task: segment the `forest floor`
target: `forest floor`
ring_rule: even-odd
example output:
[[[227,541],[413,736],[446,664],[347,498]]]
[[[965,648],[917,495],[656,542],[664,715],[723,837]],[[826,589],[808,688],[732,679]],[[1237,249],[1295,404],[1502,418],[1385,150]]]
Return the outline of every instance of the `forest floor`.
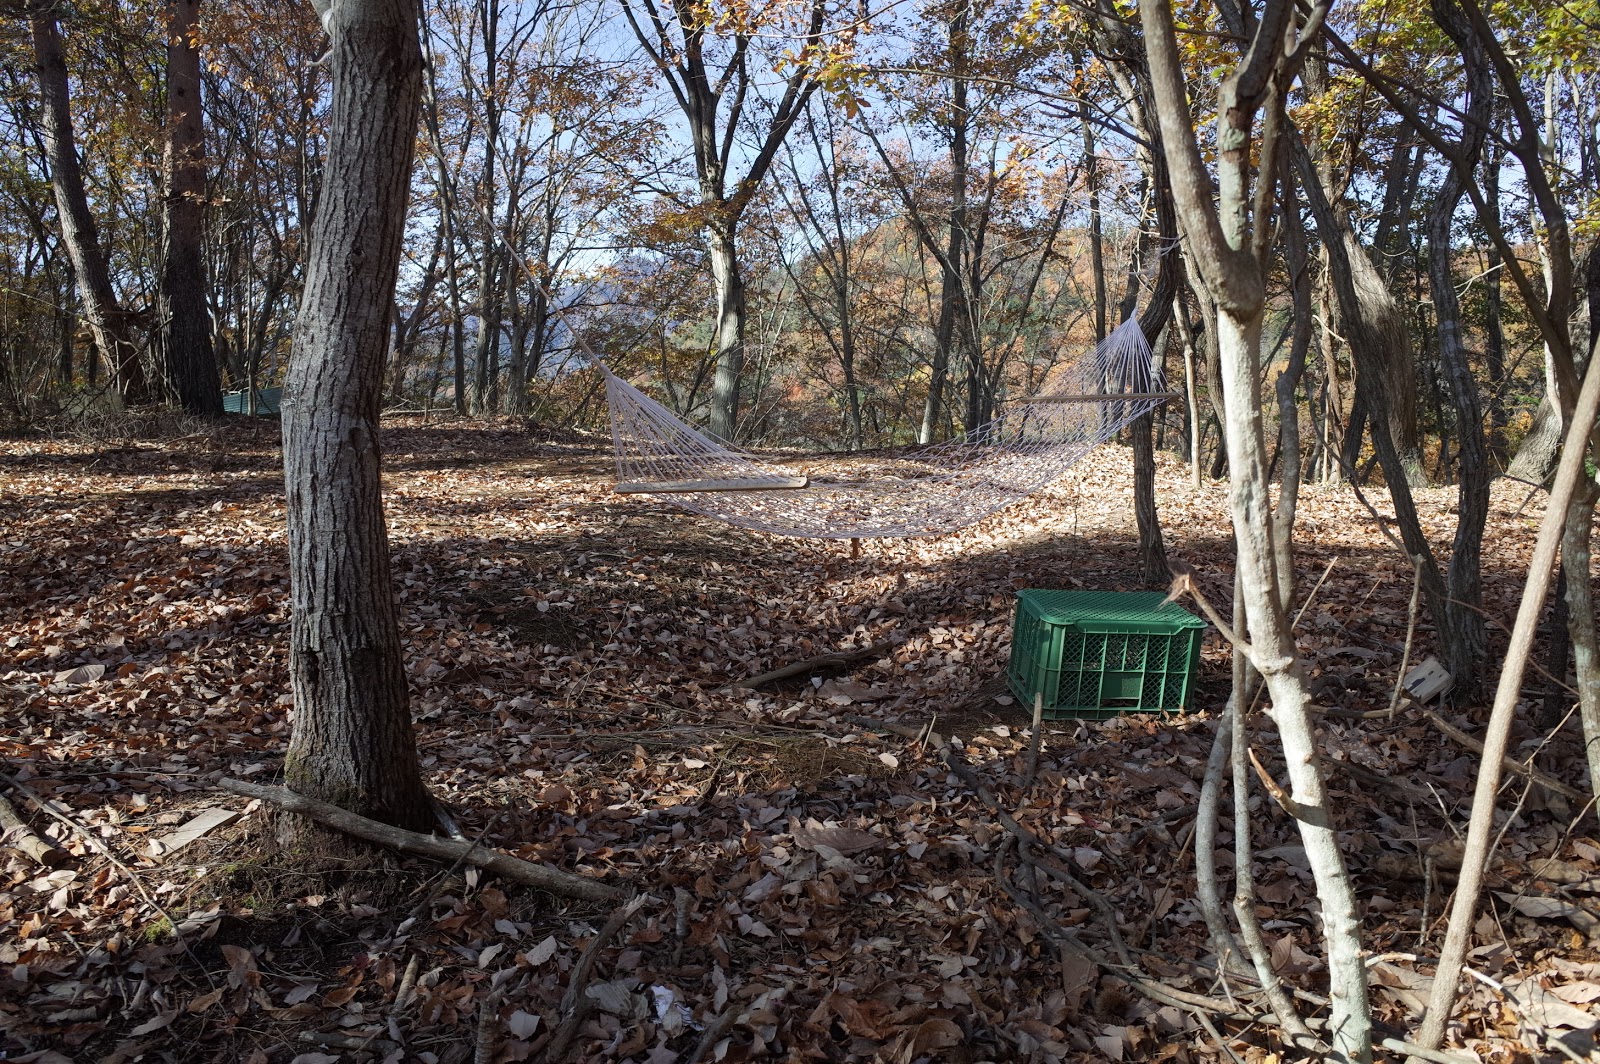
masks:
[[[1128,452],[1104,447],[1056,487],[959,535],[850,545],[749,534],[609,490],[605,441],[409,419],[386,427],[387,502],[423,773],[470,839],[649,895],[631,923],[598,954],[572,1059],[598,1062],[1246,1060],[1295,1059],[1266,1028],[1218,1018],[1229,1056],[1188,1010],[1152,1003],[1119,975],[1057,951],[1055,936],[1109,951],[1108,918],[1145,976],[1187,994],[1224,998],[1195,898],[1193,808],[1228,681],[1227,647],[1208,630],[1191,713],[1046,723],[1036,778],[1026,778],[1030,714],[1002,692],[1016,588],[1139,589]],[[219,791],[221,778],[276,782],[290,725],[283,504],[276,425],[232,422],[219,427],[9,439],[0,452],[0,791],[72,860],[56,870],[0,852],[0,1059],[11,1061],[477,1062],[542,1060],[576,964],[610,910],[556,899],[463,869],[387,854],[310,867],[275,852],[272,809]],[[1600,992],[1600,848],[1593,821],[1564,799],[1512,776],[1502,798],[1509,815],[1470,963],[1477,973],[1450,1037],[1456,1053],[1503,1063],[1586,1055]],[[1411,1028],[1425,998],[1450,892],[1452,840],[1464,827],[1477,758],[1412,709],[1387,720],[1323,719],[1330,784],[1365,915],[1377,1019],[1394,1034]],[[1298,628],[1319,700],[1335,710],[1387,709],[1406,635],[1412,569],[1346,487],[1307,487],[1298,522],[1299,601],[1323,579]],[[1287,815],[1256,797],[1256,879],[1275,964],[1312,1012],[1323,981],[1314,889]],[[1163,455],[1158,488],[1168,550],[1226,610],[1233,554],[1222,485],[1192,489],[1180,464]],[[1544,500],[1505,482],[1495,490],[1485,555],[1488,616],[1509,625]],[[1538,726],[1547,679],[1533,677],[1513,751],[1583,788],[1573,724],[1549,736]],[[724,694],[727,684],[826,651],[881,646],[843,671]],[[1435,544],[1448,548],[1453,490],[1420,496]],[[1049,843],[1024,862],[1002,812]],[[1444,711],[1465,732],[1482,729],[1484,699]],[[943,744],[985,784],[989,804],[938,755]],[[1248,982],[1233,981],[1237,1009],[1260,1013]],[[1228,875],[1233,837],[1225,823],[1216,859]],[[1266,733],[1256,741],[1268,770],[1283,776]],[[1432,650],[1424,622],[1412,660]],[[1052,863],[1076,888],[1038,874]]]

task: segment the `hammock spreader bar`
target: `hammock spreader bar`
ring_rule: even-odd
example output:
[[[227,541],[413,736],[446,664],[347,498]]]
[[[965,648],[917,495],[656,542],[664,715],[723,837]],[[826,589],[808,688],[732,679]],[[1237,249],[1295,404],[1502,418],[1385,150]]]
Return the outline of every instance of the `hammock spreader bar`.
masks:
[[[672,493],[727,491],[756,491],[802,489],[808,486],[809,478],[803,475],[792,477],[734,478],[679,481],[635,482],[618,482],[613,489],[618,494]]]

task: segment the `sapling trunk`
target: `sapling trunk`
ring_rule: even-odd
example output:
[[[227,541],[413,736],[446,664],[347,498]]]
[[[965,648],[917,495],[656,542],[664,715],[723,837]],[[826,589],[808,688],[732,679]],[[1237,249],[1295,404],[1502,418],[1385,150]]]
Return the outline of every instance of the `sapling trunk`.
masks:
[[[1265,460],[1264,432],[1254,367],[1260,346],[1260,311],[1243,321],[1226,311],[1218,315],[1226,419],[1224,427],[1231,472],[1230,493],[1241,587],[1249,625],[1250,659],[1266,686],[1287,766],[1290,796],[1321,904],[1332,1011],[1329,1038],[1333,1059],[1364,1062],[1371,1060],[1371,1033],[1364,962],[1360,950],[1360,924],[1351,877],[1338,847],[1311,719],[1311,702],[1286,615],[1278,598]]]
[[[1276,159],[1284,127],[1282,88],[1291,82],[1328,9],[1316,3],[1303,15],[1286,0],[1270,0],[1260,8],[1254,26],[1230,25],[1230,30],[1253,38],[1239,64],[1219,86],[1216,183],[1203,162],[1192,121],[1170,2],[1140,5],[1157,113],[1186,245],[1216,309],[1212,331],[1220,361],[1221,403],[1237,569],[1248,626],[1248,658],[1265,683],[1291,783],[1286,803],[1296,818],[1318,892],[1329,977],[1328,1059],[1360,1064],[1371,1061],[1371,1024],[1353,883],[1339,851],[1317,753],[1310,698],[1279,589],[1258,379],[1273,171],[1257,162]],[[1260,152],[1255,151],[1257,112],[1262,112]],[[1243,720],[1235,721],[1234,747],[1242,740]]]
[[[1557,550],[1584,467],[1588,441],[1587,427],[1593,425],[1600,408],[1600,373],[1594,368],[1599,359],[1591,359],[1566,436],[1545,516],[1541,524],[1483,742],[1484,747],[1458,883],[1432,991],[1417,1042],[1428,1050],[1440,1046],[1456,996],[1494,835],[1494,809],[1516,704],[1556,559]]]

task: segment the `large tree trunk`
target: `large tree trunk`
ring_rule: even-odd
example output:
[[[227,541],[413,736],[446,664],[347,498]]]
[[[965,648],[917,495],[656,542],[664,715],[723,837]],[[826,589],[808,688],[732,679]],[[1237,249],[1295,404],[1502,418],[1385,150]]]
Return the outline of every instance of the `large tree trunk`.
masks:
[[[1552,363],[1547,350],[1546,359],[1546,393],[1537,406],[1531,425],[1506,471],[1506,476],[1535,485],[1544,484],[1555,469],[1560,451],[1564,429],[1559,408],[1552,398],[1556,393]]]
[[[518,417],[526,417],[530,409],[529,392],[530,382],[537,377],[545,348],[550,313],[547,293],[543,284],[536,284],[531,287],[527,306],[522,312],[518,329],[513,341],[513,361],[508,384],[507,411]],[[507,285],[513,301],[515,297],[513,286]],[[539,275],[549,276],[547,268]]]
[[[163,263],[159,286],[160,344],[167,387],[186,412],[208,417],[223,413],[220,376],[212,345],[202,235],[205,200],[205,174],[200,55],[197,39],[200,0],[171,0],[169,11],[165,167],[167,186],[164,202]]]
[[[1146,369],[1144,387],[1150,391],[1166,389],[1163,362],[1181,279],[1180,258],[1170,250],[1176,236],[1169,184],[1164,161],[1157,156],[1151,159],[1156,176],[1152,183],[1158,202],[1158,227],[1168,251],[1161,254],[1155,288],[1140,319],[1140,327],[1151,347],[1151,363]],[[1166,553],[1155,494],[1154,413],[1150,412],[1135,419],[1129,427],[1133,455],[1135,508],[1142,579],[1149,585],[1158,586],[1170,582],[1172,575]]]
[[[747,313],[747,299],[736,247],[736,223],[730,219],[721,221],[708,229],[708,249],[717,305],[716,334],[716,368],[712,391],[709,427],[713,434],[727,441],[733,441],[737,430],[740,396],[740,381],[745,359],[744,338]]]
[[[496,412],[497,407],[503,310],[501,265],[505,256],[491,234],[486,234],[478,277],[479,290],[475,315],[477,319],[474,358],[474,380],[472,396],[472,409],[475,414],[484,415]]]
[[[1461,48],[1469,82],[1468,113],[1457,164],[1446,174],[1429,219],[1429,274],[1440,352],[1456,416],[1460,441],[1457,527],[1445,581],[1446,599],[1436,617],[1446,664],[1463,696],[1474,692],[1487,640],[1482,613],[1481,548],[1488,510],[1491,473],[1481,404],[1461,327],[1461,311],[1451,267],[1453,247],[1451,241],[1455,213],[1482,150],[1494,100],[1493,78],[1486,57],[1454,0],[1433,0],[1434,19]]]
[[[1592,591],[1592,558],[1591,539],[1598,494],[1593,480],[1586,478],[1578,486],[1567,509],[1561,545],[1561,558],[1567,635],[1575,668],[1582,728],[1591,793],[1600,792],[1600,638],[1597,634],[1595,607]]]
[[[839,269],[837,282],[834,287],[835,311],[839,325],[839,355],[846,400],[846,427],[851,449],[860,451],[864,446],[864,433],[860,387],[856,375],[856,356],[855,309],[852,305],[853,263],[851,247],[842,234],[839,243]]]
[[[378,425],[388,320],[402,242],[421,76],[416,7],[408,0],[336,0],[318,5],[329,34],[332,83],[327,160],[288,375],[283,413],[292,610],[290,669],[296,716],[284,772],[290,789],[374,819],[417,830],[430,823],[430,800],[420,777],[412,731],[381,494]]]
[[[950,148],[951,199],[949,208],[947,249],[941,264],[941,290],[934,340],[935,344],[929,384],[918,441],[923,444],[934,442],[939,430],[952,355],[958,343],[961,323],[969,311],[964,304],[965,291],[961,276],[963,265],[969,258],[967,250],[968,112],[969,87],[965,74],[970,44],[967,33],[970,5],[960,4],[951,22],[949,52],[951,65]]]
[[[85,317],[96,348],[112,374],[119,396],[128,404],[148,401],[148,385],[139,356],[131,316],[119,303],[112,286],[108,262],[99,242],[96,224],[89,207],[70,112],[70,91],[62,39],[52,7],[40,4],[31,16],[30,27],[40,91],[40,126],[49,160],[50,174],[62,236],[72,266]]]
[[[1532,426],[1507,471],[1508,476],[1534,484],[1544,484],[1557,468],[1565,426],[1564,411],[1572,406],[1570,395],[1562,398],[1560,378],[1563,362],[1575,362],[1569,337],[1562,335],[1553,346],[1548,335],[1544,347],[1545,396],[1536,409]],[[1552,305],[1550,315],[1553,323],[1558,321],[1562,334],[1566,332],[1567,314],[1560,312],[1567,307],[1571,293],[1568,286],[1571,271],[1570,238],[1565,226],[1553,227],[1547,214],[1543,238],[1534,240],[1540,259],[1546,296]],[[1544,144],[1553,143],[1556,136],[1552,97],[1547,94],[1544,121]],[[1537,195],[1533,218],[1536,232],[1539,227],[1540,213]],[[1568,382],[1569,393],[1576,388]]]
[[[475,10],[483,36],[483,88],[480,103],[485,119],[484,152],[477,199],[485,216],[478,276],[477,323],[473,409],[478,415],[498,412],[500,363],[503,316],[503,270],[510,270],[509,255],[502,245],[495,215],[499,193],[497,166],[503,102],[498,91],[499,56],[498,37],[500,7],[498,0],[480,0]]]
[[[467,414],[467,384],[463,302],[458,264],[458,228],[455,222],[457,207],[456,184],[441,135],[436,63],[425,32],[420,40],[429,48],[426,70],[424,117],[437,168],[449,313],[449,328],[454,410],[458,416]]]
[[[1502,290],[1503,261],[1498,245],[1491,241],[1486,249],[1485,292],[1485,342],[1484,355],[1488,374],[1489,410],[1488,446],[1492,459],[1503,469],[1507,461],[1507,445],[1505,431],[1508,422],[1503,387],[1507,373]],[[1500,226],[1499,204],[1500,192],[1499,171],[1504,161],[1504,151],[1491,150],[1483,166],[1483,180],[1486,204],[1496,228]]]
[[[1376,421],[1382,417],[1396,457],[1395,463],[1383,465],[1386,478],[1392,481],[1401,477],[1412,487],[1426,487],[1427,479],[1421,453],[1420,433],[1416,409],[1417,389],[1415,361],[1403,307],[1347,223],[1339,222],[1346,254],[1333,260],[1332,268],[1349,271],[1355,305],[1341,307],[1356,364],[1355,405],[1365,413],[1376,435]],[[1353,418],[1349,436],[1360,443]]]

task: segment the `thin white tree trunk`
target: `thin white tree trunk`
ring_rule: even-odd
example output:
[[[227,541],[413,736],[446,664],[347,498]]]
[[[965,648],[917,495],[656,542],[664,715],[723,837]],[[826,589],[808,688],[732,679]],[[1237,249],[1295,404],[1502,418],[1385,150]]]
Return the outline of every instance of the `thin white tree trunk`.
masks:
[[[1359,1064],[1371,1061],[1371,1021],[1354,888],[1338,846],[1318,756],[1309,694],[1279,591],[1258,372],[1273,188],[1253,185],[1255,116],[1264,109],[1259,158],[1275,160],[1283,132],[1283,93],[1305,53],[1304,42],[1314,36],[1327,7],[1313,7],[1303,25],[1289,0],[1270,0],[1259,13],[1245,57],[1218,89],[1218,199],[1202,161],[1190,114],[1169,0],[1140,6],[1162,136],[1183,231],[1202,280],[1216,305],[1216,330],[1221,366],[1224,437],[1230,472],[1230,497],[1240,587],[1249,633],[1234,633],[1266,685],[1290,780],[1285,806],[1297,820],[1319,896],[1330,986],[1329,1059]],[[1243,738],[1243,720],[1236,720],[1235,744]],[[1269,183],[1277,168],[1264,167]],[[1296,1020],[1284,1017],[1291,1034]]]
[[[1317,889],[1330,982],[1331,1016],[1330,1042],[1336,1060],[1370,1061],[1370,1027],[1365,966],[1360,952],[1361,926],[1351,877],[1339,850],[1311,718],[1311,701],[1287,617],[1278,598],[1263,427],[1256,372],[1260,344],[1261,314],[1242,320],[1226,310],[1217,315],[1222,356],[1224,400],[1228,415],[1224,425],[1230,469],[1230,500],[1242,589],[1249,625],[1250,660],[1266,685],[1290,780],[1288,792]]]

